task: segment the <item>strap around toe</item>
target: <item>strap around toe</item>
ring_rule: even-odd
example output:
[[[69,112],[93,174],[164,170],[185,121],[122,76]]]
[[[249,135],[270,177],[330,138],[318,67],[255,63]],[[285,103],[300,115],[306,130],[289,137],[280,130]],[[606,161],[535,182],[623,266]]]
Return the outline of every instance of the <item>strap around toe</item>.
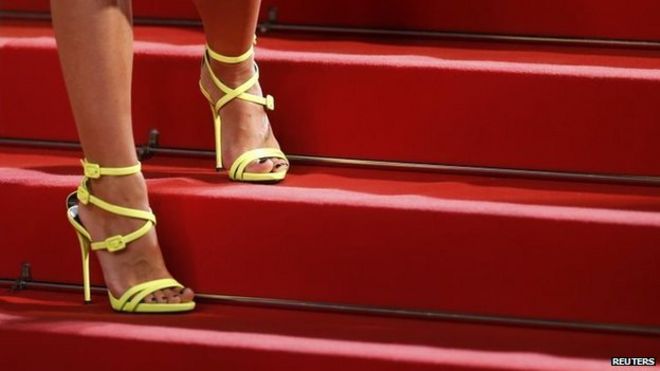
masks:
[[[229,171],[229,175],[230,179],[238,181],[254,182],[267,181],[278,181],[284,179],[286,176],[286,171],[263,173],[257,173],[247,172],[246,169],[250,164],[262,159],[268,159],[277,158],[289,161],[281,150],[274,148],[260,148],[245,152],[234,161]]]
[[[129,289],[117,300],[109,291],[108,294],[112,308],[117,311],[128,312],[171,312],[192,310],[195,306],[195,302],[177,303],[144,303],[143,300],[149,295],[159,290],[170,288],[183,288],[183,285],[171,278],[166,278],[145,282],[134,286]]]

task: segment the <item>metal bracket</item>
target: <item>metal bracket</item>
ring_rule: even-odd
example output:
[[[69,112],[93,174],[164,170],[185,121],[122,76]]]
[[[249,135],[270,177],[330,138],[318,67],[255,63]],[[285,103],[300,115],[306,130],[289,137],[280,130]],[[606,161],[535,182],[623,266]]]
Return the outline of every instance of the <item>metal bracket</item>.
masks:
[[[266,33],[273,27],[271,26],[277,23],[278,15],[278,8],[275,6],[271,6],[268,10],[268,16],[266,21],[259,24],[258,26],[261,33]]]
[[[27,283],[32,281],[31,269],[31,265],[28,261],[21,264],[20,276],[16,280],[13,285],[10,289],[10,291],[19,291],[23,290],[27,287]]]
[[[138,160],[142,161],[146,160],[152,157],[155,153],[154,149],[157,149],[159,146],[159,131],[156,129],[150,129],[148,136],[148,140],[147,144],[138,147],[137,150]]]

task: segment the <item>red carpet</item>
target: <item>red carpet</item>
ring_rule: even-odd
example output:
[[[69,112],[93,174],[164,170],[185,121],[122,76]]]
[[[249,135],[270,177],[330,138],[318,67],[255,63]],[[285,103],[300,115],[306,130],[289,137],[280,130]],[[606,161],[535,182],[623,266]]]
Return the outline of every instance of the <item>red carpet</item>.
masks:
[[[17,294],[0,293],[0,358],[3,369],[19,371],[50,368],[80,370],[92,367],[96,370],[137,369],[190,370],[193,363],[196,370],[340,370],[344,371],[383,370],[599,370],[608,368],[611,355],[628,354],[655,354],[660,344],[657,338],[647,337],[468,324],[241,307],[237,306],[201,304],[194,313],[180,316],[137,316],[117,315],[110,312],[103,296],[97,297],[95,305],[81,306],[78,295],[29,291]],[[35,356],[25,357],[27,348]]]
[[[344,0],[322,1],[288,0],[262,0],[262,20],[266,20],[269,7],[278,7],[278,23],[398,29],[429,30],[543,36],[584,37],[660,41],[660,29],[657,25],[657,16],[660,12],[660,2],[653,0],[430,0],[362,0],[358,1]],[[156,18],[198,19],[195,9],[191,0],[133,0],[135,16]],[[48,0],[0,0],[0,9],[48,11]]]
[[[659,325],[660,297],[653,294],[659,291],[657,248],[660,244],[660,192],[659,188],[570,183],[296,166],[287,181],[275,187],[231,183],[211,170],[212,160],[178,160],[158,157],[146,162],[153,208],[159,217],[158,231],[169,262],[183,262],[172,267],[181,279],[201,292],[413,308],[423,308],[500,315]],[[3,235],[8,248],[0,262],[0,276],[16,276],[21,261],[32,261],[35,279],[80,282],[78,252],[74,234],[64,218],[64,199],[79,181],[78,153],[6,150],[0,154],[0,199],[5,211],[0,217],[1,224],[14,226]],[[44,246],[44,236],[59,243],[54,247]],[[17,224],[16,215],[27,216]],[[40,210],[34,216],[24,210]]]
[[[654,139],[660,137],[660,50],[594,49],[507,44],[420,42],[400,40],[346,39],[283,38],[274,36],[261,38],[257,54],[262,66],[264,89],[276,96],[278,108],[272,116],[276,133],[289,153],[341,157],[531,169],[646,175],[660,175],[660,161],[639,161],[660,157],[660,148]],[[208,107],[196,88],[203,41],[200,31],[189,29],[138,27],[136,31],[135,118],[137,140],[144,143],[148,128],[158,128],[162,134],[161,145],[171,147],[212,148],[212,130]],[[27,66],[21,69],[1,68],[0,79],[7,88],[0,91],[0,136],[74,140],[76,136],[49,26],[16,25],[3,27],[0,36],[0,59],[6,66]]]
[[[288,179],[277,186],[235,184],[213,170],[213,159],[157,157],[144,161],[152,206],[158,217],[159,238],[172,273],[200,293],[507,317],[643,327],[647,333],[660,332],[660,187],[302,165],[295,163]],[[519,43],[471,42],[284,33],[268,33],[260,37],[257,52],[264,90],[276,96],[278,109],[270,118],[287,154],[572,172],[660,176],[660,50]],[[407,319],[200,303],[198,311],[182,316],[131,316],[112,314],[103,296],[87,307],[80,304],[81,294],[29,290],[16,293],[0,290],[0,370],[84,369],[265,370],[607,370],[614,356],[658,356],[660,338],[622,333],[592,332]],[[264,0],[263,15],[272,4],[278,6],[278,21],[287,23],[660,41],[660,2],[653,0],[596,0],[334,1]],[[33,280],[80,284],[78,243],[65,217],[64,199],[80,181],[79,152],[0,146],[0,280],[15,278],[22,262],[31,262]],[[196,89],[204,40],[200,29],[138,26],[135,30],[134,122],[137,141],[144,144],[148,130],[158,128],[162,147],[212,149],[212,129],[207,105]],[[0,137],[76,141],[76,134],[61,75],[51,28],[47,23],[3,20],[0,26]],[[197,19],[191,1],[135,0],[136,16]],[[46,0],[1,1],[0,9],[48,11]],[[102,285],[102,273],[94,260],[92,281]]]

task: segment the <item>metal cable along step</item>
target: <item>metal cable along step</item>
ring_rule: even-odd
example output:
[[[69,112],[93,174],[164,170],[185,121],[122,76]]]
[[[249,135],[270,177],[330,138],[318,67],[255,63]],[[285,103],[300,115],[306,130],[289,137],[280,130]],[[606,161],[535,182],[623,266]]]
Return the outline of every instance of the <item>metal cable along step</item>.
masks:
[[[418,163],[326,157],[286,154],[293,163],[316,165],[343,166],[376,169],[430,172],[467,175],[518,177],[552,180],[578,181],[660,186],[660,176],[648,176],[617,174],[601,174],[519,169],[452,165],[428,163]],[[141,161],[145,161],[156,155],[167,155],[193,157],[215,158],[215,151],[195,149],[163,148],[158,146],[159,133],[155,130],[150,130],[148,144],[137,146],[136,150]],[[77,142],[55,141],[28,139],[6,138],[0,137],[0,145],[58,149],[74,149],[79,150],[82,146]]]
[[[258,30],[263,33],[271,31],[317,33],[370,36],[391,36],[470,41],[520,42],[533,43],[576,45],[610,47],[627,47],[660,49],[660,41],[648,40],[635,40],[565,37],[514,35],[442,31],[390,29],[310,25],[287,24],[278,22],[278,12],[276,7],[271,7],[268,13],[268,20],[258,24]],[[135,17],[133,22],[137,25],[188,27],[201,27],[201,21],[188,19],[173,19],[141,17]],[[4,19],[46,21],[50,20],[50,14],[46,12],[8,11],[0,11],[0,20]]]
[[[209,294],[197,293],[196,298],[210,303],[282,309],[329,312],[358,315],[369,315],[402,318],[482,324],[504,326],[519,326],[580,331],[590,331],[648,336],[660,336],[660,327],[620,324],[585,322],[545,319],[510,317],[417,309],[408,309],[332,303],[313,302],[296,300]],[[24,263],[21,269],[21,275],[16,279],[0,278],[0,286],[10,287],[10,293],[32,288],[37,289],[52,289],[82,292],[82,285],[52,282],[36,281],[31,280],[31,269],[29,263]],[[98,293],[105,293],[107,289],[101,286],[93,286],[92,291]]]

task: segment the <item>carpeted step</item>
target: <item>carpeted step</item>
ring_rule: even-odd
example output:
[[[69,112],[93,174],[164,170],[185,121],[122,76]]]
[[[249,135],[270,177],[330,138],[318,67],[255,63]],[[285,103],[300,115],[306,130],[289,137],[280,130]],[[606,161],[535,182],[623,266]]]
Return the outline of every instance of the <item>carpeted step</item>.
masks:
[[[371,306],[450,311],[491,315],[659,326],[660,256],[660,188],[546,181],[320,167],[295,166],[288,180],[276,186],[233,183],[212,170],[213,160],[156,157],[144,163],[153,205],[159,221],[159,237],[171,268],[183,282],[204,293],[342,303]],[[32,263],[34,280],[80,283],[79,252],[74,234],[65,217],[64,199],[80,180],[78,153],[4,148],[0,154],[0,195],[3,256],[0,260],[0,277],[15,278],[23,261]],[[99,267],[93,266],[94,282],[102,283]]]
[[[276,22],[285,24],[417,30],[425,30],[478,33],[557,37],[597,38],[660,41],[660,30],[657,26],[657,16],[660,12],[660,3],[655,0],[540,0],[535,1],[521,0],[443,0],[362,0],[358,2],[347,0],[321,1],[289,0],[263,0],[261,21],[268,21],[270,9],[277,8]],[[134,12],[137,17],[156,18],[199,19],[193,4],[190,0],[133,0]],[[9,10],[48,11],[48,0],[1,0],[0,9]]]
[[[485,325],[286,310],[200,303],[195,313],[181,315],[131,316],[113,314],[105,303],[105,296],[97,296],[95,304],[83,306],[76,295],[28,290],[21,293],[0,293],[0,358],[3,369],[19,371],[46,369],[56,364],[58,369],[78,370],[92,367],[96,370],[147,369],[189,370],[194,363],[195,370],[343,370],[591,370],[601,370],[609,367],[611,356],[653,355],[660,345],[658,338],[628,335]]]
[[[660,162],[648,160],[660,157],[659,137],[660,97],[660,50],[596,49],[513,44],[439,42],[387,39],[319,39],[302,35],[285,38],[273,35],[261,38],[258,49],[264,90],[276,96],[278,109],[271,116],[278,137],[288,153],[319,156],[511,168],[639,175],[660,175]],[[137,140],[143,142],[150,127],[160,129],[162,146],[185,148],[213,148],[210,113],[196,86],[204,36],[196,29],[136,27],[136,62],[134,82],[134,119]],[[55,42],[49,25],[17,24],[4,26],[0,32],[0,84],[0,137],[76,140],[76,136],[56,56]]]
[[[660,13],[660,3],[654,0],[611,0],[607,1],[593,0],[540,0],[535,1],[517,0],[363,0],[358,3],[348,0],[313,2],[302,0],[263,0],[263,20],[268,19],[267,10],[273,7],[277,9],[276,23],[376,28],[383,29],[427,30],[457,32],[537,36],[645,40],[660,41],[660,32],[655,15]]]

